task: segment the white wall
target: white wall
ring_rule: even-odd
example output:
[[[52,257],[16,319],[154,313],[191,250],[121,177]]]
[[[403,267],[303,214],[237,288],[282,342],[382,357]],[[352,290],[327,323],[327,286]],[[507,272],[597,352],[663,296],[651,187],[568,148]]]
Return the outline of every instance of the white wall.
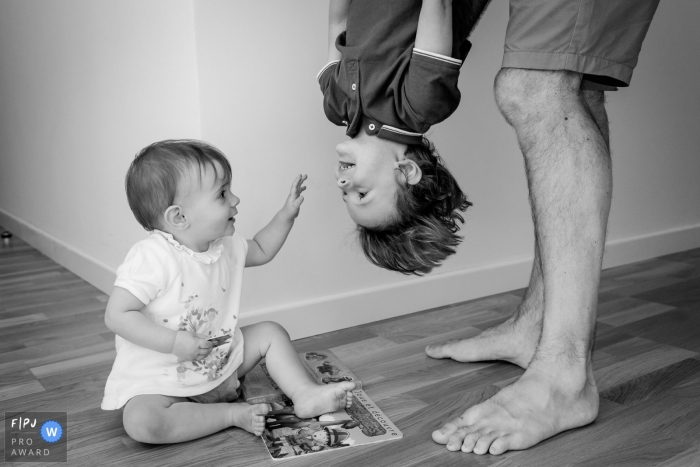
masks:
[[[112,1],[72,0],[45,1],[1,0],[0,5],[0,208],[0,224],[40,246],[45,251],[101,287],[111,289],[112,269],[120,263],[129,247],[144,231],[134,221],[126,201],[123,185],[125,171],[135,152],[150,142],[168,137],[200,137],[199,110],[192,10],[191,2],[186,0],[124,0]]]
[[[353,243],[352,226],[334,184],[335,145],[345,138],[343,129],[326,122],[315,74],[325,64],[327,5],[314,1],[234,2],[224,0],[166,1],[57,1],[52,11],[21,0],[0,3],[0,223],[18,229],[42,248],[102,288],[109,289],[113,272],[132,243],[144,235],[126,207],[122,177],[134,152],[150,142],[168,137],[200,137],[224,150],[234,167],[233,191],[242,199],[237,229],[250,237],[280,208],[296,173],[309,174],[303,210],[284,249],[270,265],[247,271],[242,301],[243,323],[269,318],[283,322],[295,338],[519,287],[527,282],[533,242],[522,162],[512,132],[499,115],[492,98],[492,80],[500,66],[508,9],[505,0],[494,0],[472,38],[475,47],[461,70],[462,105],[450,120],[434,128],[430,135],[474,204],[468,214],[463,247],[445,265],[426,278],[409,278],[369,266]],[[631,88],[610,95],[609,103],[615,176],[615,195],[611,214],[607,266],[700,246],[700,186],[696,179],[700,171],[698,119],[694,110],[700,107],[700,94],[693,80],[700,75],[700,59],[693,49],[700,35],[692,20],[700,15],[700,4],[689,0],[662,3],[649,32]],[[35,170],[50,165],[51,171]]]

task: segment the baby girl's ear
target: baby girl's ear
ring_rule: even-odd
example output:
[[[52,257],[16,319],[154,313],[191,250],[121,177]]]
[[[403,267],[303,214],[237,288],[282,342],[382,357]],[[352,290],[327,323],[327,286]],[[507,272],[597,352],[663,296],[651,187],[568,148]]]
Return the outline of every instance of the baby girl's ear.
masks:
[[[166,230],[170,229],[177,230],[183,230],[188,227],[189,223],[182,211],[181,207],[177,205],[172,205],[165,210],[164,217],[164,221],[166,228]]]
[[[420,168],[416,162],[408,158],[398,161],[399,168],[405,177],[406,181],[409,185],[415,185],[421,180],[422,176],[422,172]]]

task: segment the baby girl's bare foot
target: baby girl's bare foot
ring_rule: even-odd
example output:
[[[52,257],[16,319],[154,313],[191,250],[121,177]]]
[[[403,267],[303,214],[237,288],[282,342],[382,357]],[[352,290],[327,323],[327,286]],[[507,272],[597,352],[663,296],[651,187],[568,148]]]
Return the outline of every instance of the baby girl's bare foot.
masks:
[[[357,385],[353,382],[342,382],[337,384],[319,385],[314,383],[310,383],[303,387],[298,388],[291,397],[293,401],[296,415],[302,418],[311,418],[326,413],[334,412],[343,408],[349,408],[352,403],[352,392]]]
[[[458,340],[450,340],[442,344],[430,345],[425,348],[428,356],[438,359],[450,358],[459,362],[471,362],[495,360],[504,360],[515,364],[523,368],[527,368],[536,348],[541,331],[541,323],[538,313],[534,312],[524,316],[517,312],[506,321],[485,330],[475,337]]]
[[[270,410],[269,404],[258,404],[252,405],[244,403],[231,403],[229,406],[229,422],[231,426],[236,426],[256,435],[260,436],[264,429],[266,417],[265,416]]]

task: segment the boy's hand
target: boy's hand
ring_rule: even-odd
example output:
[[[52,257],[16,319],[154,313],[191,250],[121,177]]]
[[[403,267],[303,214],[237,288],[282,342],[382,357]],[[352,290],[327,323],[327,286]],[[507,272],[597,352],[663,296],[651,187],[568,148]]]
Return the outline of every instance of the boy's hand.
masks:
[[[177,356],[179,361],[192,361],[202,359],[209,355],[213,347],[212,343],[202,336],[191,331],[177,331],[173,348],[171,353]]]
[[[298,175],[294,180],[288,197],[282,210],[282,212],[288,216],[291,221],[298,216],[301,204],[303,203],[304,199],[301,194],[307,187],[303,185],[308,175]]]

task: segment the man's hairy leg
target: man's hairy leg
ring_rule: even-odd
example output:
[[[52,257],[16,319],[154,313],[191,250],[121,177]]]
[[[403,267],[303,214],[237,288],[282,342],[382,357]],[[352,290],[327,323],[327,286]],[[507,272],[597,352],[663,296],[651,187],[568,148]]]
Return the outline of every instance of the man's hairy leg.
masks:
[[[522,301],[508,320],[485,330],[475,337],[464,339],[455,339],[426,347],[426,352],[431,358],[442,359],[448,358],[461,362],[470,362],[500,360],[511,362],[523,368],[527,368],[533,356],[540,337],[542,326],[542,315],[544,307],[543,287],[539,248],[535,241],[535,256],[530,281]],[[584,103],[599,130],[607,148],[609,148],[609,134],[607,114],[604,105],[604,93],[600,91],[583,91]]]
[[[539,247],[535,241],[535,256],[530,281],[523,299],[509,319],[484,331],[475,337],[464,339],[455,339],[425,347],[427,355],[438,360],[448,358],[461,362],[470,362],[500,360],[511,362],[526,369],[533,356],[541,334],[543,306],[544,301]],[[586,109],[595,123],[609,152],[609,134],[608,119],[604,104],[604,93],[600,91],[583,91],[582,95]]]
[[[521,302],[510,317],[502,323],[492,326],[474,337],[465,339],[455,339],[426,347],[427,356],[438,359],[449,358],[459,362],[470,362],[500,360],[511,362],[526,369],[533,356],[541,334],[543,306],[543,285],[538,246],[535,242],[535,256],[529,285]]]
[[[609,123],[607,113],[605,107],[605,95],[603,91],[596,91],[584,90],[582,93],[584,101],[588,110],[600,132],[608,152],[610,155],[609,132]]]
[[[605,120],[601,94],[585,94],[579,91],[580,75],[571,72],[504,69],[499,73],[496,83],[496,96],[502,113],[515,130],[524,156],[542,275],[544,305],[542,333],[532,360],[521,378],[488,400],[471,408],[433,433],[434,440],[454,451],[500,454],[508,450],[525,449],[560,432],[588,424],[598,415],[598,396],[591,365],[591,349],[596,310],[597,295],[612,188],[612,179]]]

